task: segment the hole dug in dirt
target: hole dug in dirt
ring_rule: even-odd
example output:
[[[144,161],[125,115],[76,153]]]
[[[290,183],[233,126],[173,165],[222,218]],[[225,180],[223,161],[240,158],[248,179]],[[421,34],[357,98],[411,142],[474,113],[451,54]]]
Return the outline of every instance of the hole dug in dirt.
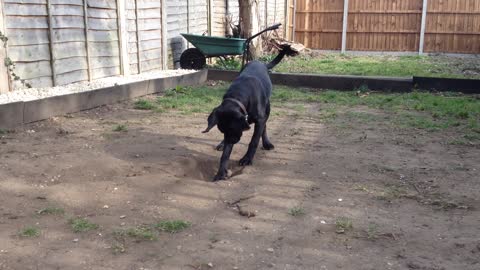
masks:
[[[171,168],[175,176],[181,178],[191,179],[205,181],[209,182],[213,180],[214,177],[217,172],[219,164],[219,160],[216,159],[206,160],[196,157],[191,157],[185,158],[178,159],[171,164]],[[242,174],[243,168],[237,166],[233,167],[231,166],[235,161],[231,159],[229,169],[229,178],[231,178]]]

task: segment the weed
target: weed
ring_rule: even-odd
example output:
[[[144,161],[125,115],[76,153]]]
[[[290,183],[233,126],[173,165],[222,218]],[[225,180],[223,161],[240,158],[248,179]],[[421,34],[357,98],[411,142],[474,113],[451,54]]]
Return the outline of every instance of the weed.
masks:
[[[114,232],[115,237],[120,239],[124,239],[125,237],[129,237],[134,238],[137,242],[144,241],[152,241],[157,239],[157,236],[155,232],[151,227],[147,226],[137,226],[139,227],[125,229],[123,230],[118,230]]]
[[[371,240],[378,238],[379,233],[378,229],[378,225],[374,223],[369,223],[368,227],[366,233],[367,231],[367,238]]]
[[[84,218],[73,218],[69,220],[69,224],[70,224],[73,231],[77,233],[80,232],[85,232],[99,228],[98,227],[98,225],[94,223],[93,223],[88,220]]]
[[[210,66],[210,67],[218,69],[231,70],[240,70],[241,65],[241,61],[237,58],[233,57],[229,57],[222,61],[219,61],[221,60],[214,62],[216,63]]]
[[[391,201],[395,199],[397,199],[408,196],[407,190],[403,187],[402,186],[398,186],[392,185],[393,186],[388,186],[381,192],[375,197],[380,200]]]
[[[38,237],[40,234],[40,230],[38,228],[31,226],[23,228],[19,233],[19,236],[24,237]]]
[[[113,253],[116,254],[125,253],[126,251],[125,245],[120,243],[116,243],[111,246],[111,248]]]
[[[338,234],[344,233],[353,229],[353,224],[352,220],[346,217],[340,217],[336,219],[335,225],[336,229],[336,233],[340,233]]]
[[[296,217],[305,215],[305,211],[304,208],[297,206],[298,207],[294,207],[290,209],[289,209],[288,213],[292,216]]]
[[[127,126],[124,124],[120,124],[116,125],[113,129],[113,131],[118,132],[124,132],[128,131]]]
[[[188,228],[189,227],[191,226],[191,223],[186,221],[178,220],[172,220],[170,221],[162,221],[155,224],[155,227],[160,230],[171,233],[176,233]]]
[[[40,215],[63,215],[65,211],[63,210],[65,209],[57,207],[51,206],[39,210],[36,212]]]
[[[134,103],[134,107],[135,109],[144,110],[152,110],[156,108],[155,104],[147,100],[141,99]]]

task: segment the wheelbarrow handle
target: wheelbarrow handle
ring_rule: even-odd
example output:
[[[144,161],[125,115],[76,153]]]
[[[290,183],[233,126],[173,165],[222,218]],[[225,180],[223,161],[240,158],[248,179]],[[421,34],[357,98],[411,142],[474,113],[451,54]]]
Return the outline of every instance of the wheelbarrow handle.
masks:
[[[275,30],[279,28],[282,24],[280,23],[276,23],[278,24],[275,24],[265,29],[267,31]]]
[[[258,36],[264,33],[265,32],[275,30],[279,28],[282,24],[280,23],[273,25],[263,30],[252,36],[248,38],[247,37],[246,43],[248,44],[252,40]]]

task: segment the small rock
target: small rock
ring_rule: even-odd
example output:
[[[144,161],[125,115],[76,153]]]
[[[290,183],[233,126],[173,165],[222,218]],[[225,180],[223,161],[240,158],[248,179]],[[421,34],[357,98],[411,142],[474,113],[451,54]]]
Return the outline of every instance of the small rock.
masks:
[[[79,241],[79,240],[80,239],[77,238],[73,239],[73,243],[74,241],[75,243]]]
[[[272,248],[268,248],[267,251],[272,252],[274,252],[274,249]]]
[[[239,268],[235,266],[236,267],[233,267],[234,270],[238,270]]]
[[[213,268],[213,263],[209,262],[207,265],[211,268]]]
[[[122,219],[126,218],[126,215],[122,215],[121,214],[120,219]]]
[[[326,221],[325,220],[321,220],[320,223],[322,224],[326,224]]]
[[[108,205],[104,205],[103,207],[104,209],[108,209],[110,207]]]
[[[119,225],[124,226],[127,224],[124,222],[123,222]]]
[[[181,250],[182,248],[182,246],[180,244],[178,247],[177,245],[177,250]]]
[[[338,201],[341,202],[344,200],[341,198],[339,198]]]

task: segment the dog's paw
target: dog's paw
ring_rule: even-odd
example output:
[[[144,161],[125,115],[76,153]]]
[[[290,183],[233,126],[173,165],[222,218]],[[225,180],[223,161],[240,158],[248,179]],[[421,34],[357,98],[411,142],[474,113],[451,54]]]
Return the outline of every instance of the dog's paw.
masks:
[[[239,165],[242,166],[248,166],[253,164],[253,159],[249,157],[246,156],[244,157],[239,161]]]
[[[275,148],[273,144],[269,142],[267,143],[263,143],[263,149],[266,150],[273,150]]]
[[[214,148],[218,151],[223,151],[224,149],[224,143],[221,143]]]
[[[224,180],[228,179],[227,178],[227,175],[225,174],[218,174],[213,178],[213,182]]]

